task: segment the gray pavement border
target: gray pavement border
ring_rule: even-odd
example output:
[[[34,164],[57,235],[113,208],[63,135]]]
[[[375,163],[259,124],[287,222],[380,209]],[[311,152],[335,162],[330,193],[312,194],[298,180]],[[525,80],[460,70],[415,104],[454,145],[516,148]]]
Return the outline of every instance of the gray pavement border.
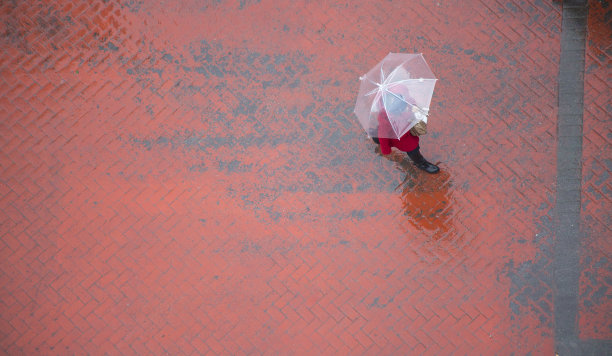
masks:
[[[567,0],[563,2],[561,44],[561,53],[559,71],[559,98],[557,157],[557,188],[555,210],[556,222],[553,266],[554,276],[553,298],[554,302],[555,347],[558,355],[603,355],[612,353],[612,340],[579,340],[578,318],[581,236],[580,222],[581,218],[582,142],[585,52],[588,8],[586,0]]]

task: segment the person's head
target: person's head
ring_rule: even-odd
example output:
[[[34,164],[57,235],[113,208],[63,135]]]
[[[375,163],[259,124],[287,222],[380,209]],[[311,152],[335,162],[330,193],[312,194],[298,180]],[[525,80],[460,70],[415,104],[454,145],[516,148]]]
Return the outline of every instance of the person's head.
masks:
[[[389,93],[385,93],[383,103],[384,101],[384,107],[388,114],[399,114],[405,110],[408,105],[404,98],[401,94]]]

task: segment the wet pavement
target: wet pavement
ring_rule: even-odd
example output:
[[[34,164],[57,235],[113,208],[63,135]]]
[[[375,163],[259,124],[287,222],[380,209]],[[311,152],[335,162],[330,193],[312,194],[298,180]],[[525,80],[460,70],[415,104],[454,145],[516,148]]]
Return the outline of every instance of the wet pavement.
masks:
[[[604,354],[612,351],[612,313],[610,108],[610,1],[590,1],[584,31],[562,37],[570,3],[543,1],[294,1],[59,1],[5,1],[0,4],[0,221],[0,352],[6,354],[549,354]],[[389,52],[422,53],[439,79],[432,102],[427,136],[421,139],[421,152],[443,170],[433,177],[415,169],[399,151],[385,157],[367,137],[352,114],[360,77]],[[557,99],[567,93],[584,107],[576,122],[581,158],[566,167],[558,129],[566,111]],[[584,85],[564,91],[560,63],[579,70]],[[584,63],[563,51],[562,39],[585,44]],[[557,199],[564,183],[578,188],[570,205]],[[575,278],[565,279],[566,255],[576,259]],[[558,239],[564,224],[578,230],[575,239]],[[567,211],[575,213],[575,220],[559,219]],[[575,306],[566,313],[559,300]]]

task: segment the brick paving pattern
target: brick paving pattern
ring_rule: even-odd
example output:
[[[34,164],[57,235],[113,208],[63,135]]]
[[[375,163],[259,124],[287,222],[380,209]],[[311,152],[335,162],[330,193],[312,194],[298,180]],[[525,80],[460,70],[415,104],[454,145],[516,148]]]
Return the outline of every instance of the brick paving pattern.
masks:
[[[35,0],[0,2],[0,276],[0,354],[68,354],[553,354],[555,350],[553,264],[558,98],[562,3],[545,1],[305,1],[244,0],[240,1]],[[605,41],[607,1],[591,2],[586,60],[582,213],[585,234],[580,275],[579,336],[586,340],[611,340],[609,280],[610,259],[609,102],[609,42]],[[383,157],[352,115],[359,77],[389,52],[422,52],[439,79],[432,102],[429,131],[420,144],[425,157],[440,164],[442,172],[432,177],[414,169],[399,152]]]
[[[580,287],[579,324],[580,337],[587,339],[609,340],[612,329],[612,240],[612,218],[610,213],[612,209],[612,182],[610,175],[612,164],[612,129],[610,125],[612,114],[612,105],[610,101],[610,76],[612,52],[612,9],[609,1],[589,1],[588,29],[586,45],[585,68],[584,120],[582,200],[581,223],[583,238]]]

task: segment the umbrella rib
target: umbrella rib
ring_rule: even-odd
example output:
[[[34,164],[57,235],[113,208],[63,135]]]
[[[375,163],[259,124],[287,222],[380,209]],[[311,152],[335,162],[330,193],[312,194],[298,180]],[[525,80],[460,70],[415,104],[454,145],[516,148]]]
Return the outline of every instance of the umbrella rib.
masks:
[[[393,76],[401,67],[405,62],[395,68],[389,75],[387,80],[389,80],[390,81]],[[385,81],[382,82],[385,83]],[[399,82],[398,80],[397,82]]]
[[[428,116],[428,111],[425,110],[414,104],[408,103],[406,103],[412,107],[416,108],[420,113],[426,116]]]
[[[364,95],[364,96],[368,96],[371,95],[376,92],[380,91],[380,84],[375,82],[369,78],[368,79],[367,74],[364,78],[368,80],[371,83],[377,86],[378,87],[370,91],[365,94]]]
[[[428,111],[425,110],[416,105],[409,102],[405,100],[406,99],[397,94],[387,89],[385,89],[385,92],[404,102],[412,107],[416,108],[417,109],[423,114],[426,116],[428,116]]]
[[[385,77],[383,69],[385,61],[386,61],[387,57],[386,57],[382,60],[380,68],[381,74],[381,83],[384,83],[385,81]]]
[[[377,94],[373,100],[373,103],[376,103],[379,98],[380,100],[381,93],[380,95],[381,91],[380,90],[375,93]],[[376,111],[373,111],[374,106],[373,104],[370,108],[370,113],[374,112]]]
[[[364,93],[364,96],[368,96],[378,92],[380,91],[380,88],[378,88],[371,90],[372,91],[366,93],[365,95]]]
[[[409,78],[411,79],[406,79],[395,81],[394,80],[393,84],[400,83],[410,82],[417,81],[415,82],[430,81],[436,81],[439,79],[435,78]]]

